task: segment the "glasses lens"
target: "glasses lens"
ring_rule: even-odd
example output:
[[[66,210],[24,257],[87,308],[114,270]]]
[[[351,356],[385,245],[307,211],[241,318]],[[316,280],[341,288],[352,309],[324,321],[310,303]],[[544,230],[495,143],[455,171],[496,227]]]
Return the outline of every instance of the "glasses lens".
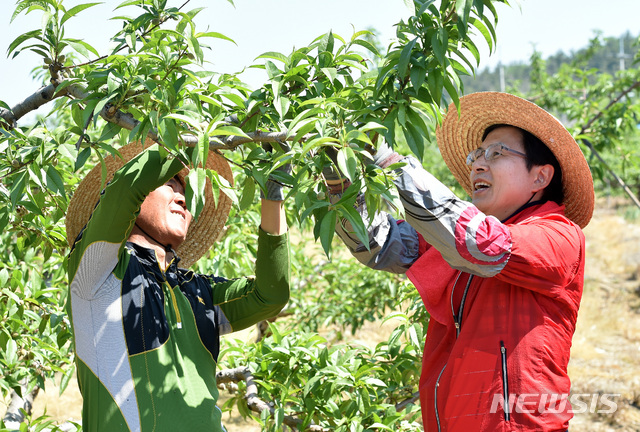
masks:
[[[486,149],[484,153],[486,161],[490,161],[494,160],[500,156],[502,155],[502,145],[497,143],[491,145]]]
[[[475,149],[470,152],[467,157],[466,160],[467,165],[471,166],[484,152],[482,149]]]

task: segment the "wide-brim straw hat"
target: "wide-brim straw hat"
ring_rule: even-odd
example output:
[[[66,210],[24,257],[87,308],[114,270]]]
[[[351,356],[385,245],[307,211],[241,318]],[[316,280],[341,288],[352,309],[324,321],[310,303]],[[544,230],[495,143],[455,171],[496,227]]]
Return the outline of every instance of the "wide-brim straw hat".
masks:
[[[205,254],[222,233],[230,211],[231,199],[221,191],[216,206],[210,181],[208,178],[205,190],[205,205],[197,220],[191,222],[185,241],[176,249],[176,253],[181,260],[179,266],[185,268],[189,267]],[[80,232],[86,225],[99,199],[102,185],[102,167],[98,163],[80,183],[73,195],[66,216],[66,228],[68,245],[72,245]],[[130,143],[117,150],[123,158],[110,156],[104,158],[107,174],[106,181],[110,181],[117,170],[145,149],[152,145],[153,141],[147,140],[144,146],[139,142]],[[215,152],[210,151],[207,160],[206,168],[214,170],[233,185],[233,176],[228,162]],[[177,175],[183,180],[189,170],[185,168]]]
[[[456,179],[471,197],[472,191],[470,176],[471,168],[466,163],[466,157],[473,150],[479,147],[486,129],[493,125],[503,124],[515,126],[530,132],[542,141],[553,153],[561,166],[564,196],[565,216],[583,228],[590,222],[594,207],[594,189],[592,177],[588,164],[580,148],[570,133],[555,117],[533,103],[522,98],[510,94],[497,92],[480,92],[467,95],[460,99],[460,114],[452,103],[442,124],[436,128],[437,142],[444,160]]]

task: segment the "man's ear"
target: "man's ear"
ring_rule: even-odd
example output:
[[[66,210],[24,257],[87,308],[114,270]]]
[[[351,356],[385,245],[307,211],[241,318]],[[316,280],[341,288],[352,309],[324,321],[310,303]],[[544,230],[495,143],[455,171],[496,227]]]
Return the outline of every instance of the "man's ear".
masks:
[[[553,177],[554,173],[554,167],[550,164],[547,164],[534,167],[536,174],[532,190],[534,193],[542,190],[547,187],[550,183]]]

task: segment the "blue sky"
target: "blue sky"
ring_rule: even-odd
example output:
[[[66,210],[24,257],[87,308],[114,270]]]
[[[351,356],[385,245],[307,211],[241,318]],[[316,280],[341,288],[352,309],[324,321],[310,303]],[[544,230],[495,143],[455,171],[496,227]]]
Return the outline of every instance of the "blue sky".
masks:
[[[223,72],[235,72],[252,63],[255,57],[266,51],[290,52],[293,48],[307,45],[316,37],[330,30],[348,39],[354,31],[372,27],[378,30],[385,45],[394,35],[394,24],[409,15],[403,0],[324,0],[320,2],[308,0],[234,0],[235,8],[225,0],[191,0],[186,8],[207,7],[196,20],[200,29],[220,32],[235,40],[236,44],[221,41],[214,43],[206,59],[211,62],[207,69]],[[494,67],[500,62],[527,61],[535,47],[545,57],[560,51],[567,53],[584,47],[597,29],[605,36],[620,36],[628,31],[636,37],[640,32],[640,0],[523,0],[512,2],[512,7],[498,5],[498,46],[491,58],[484,43],[479,43],[483,51],[481,67]],[[13,4],[0,14],[0,79],[4,86],[0,88],[0,98],[11,106],[37,90],[38,85],[29,78],[30,69],[39,65],[38,57],[26,52],[14,59],[7,59],[6,52],[10,42],[18,35],[39,26],[39,13],[19,17],[9,25]],[[113,10],[114,5],[120,3],[111,1],[86,10],[68,23],[66,36],[83,39],[102,53],[108,50],[108,38],[117,31],[119,23],[105,19],[124,12]],[[253,71],[243,77],[251,84],[258,84],[264,81],[259,72]],[[65,4],[68,10],[74,5],[94,0],[72,1],[66,0]],[[184,1],[169,1],[180,6]]]

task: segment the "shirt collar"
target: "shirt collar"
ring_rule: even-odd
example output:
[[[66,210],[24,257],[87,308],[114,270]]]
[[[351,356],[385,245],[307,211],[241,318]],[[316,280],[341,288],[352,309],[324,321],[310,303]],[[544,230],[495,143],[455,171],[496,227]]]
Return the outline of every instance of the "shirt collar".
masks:
[[[161,270],[160,266],[158,262],[156,254],[154,249],[145,247],[133,242],[126,242],[126,247],[137,257],[139,262],[151,268]],[[167,272],[176,273],[178,268],[178,264],[181,259],[175,254],[165,273]]]
[[[539,200],[525,204],[508,217],[500,222],[507,224],[512,224],[517,223],[535,214],[544,213],[559,213],[564,216],[565,205],[560,205],[553,201],[543,201]]]

